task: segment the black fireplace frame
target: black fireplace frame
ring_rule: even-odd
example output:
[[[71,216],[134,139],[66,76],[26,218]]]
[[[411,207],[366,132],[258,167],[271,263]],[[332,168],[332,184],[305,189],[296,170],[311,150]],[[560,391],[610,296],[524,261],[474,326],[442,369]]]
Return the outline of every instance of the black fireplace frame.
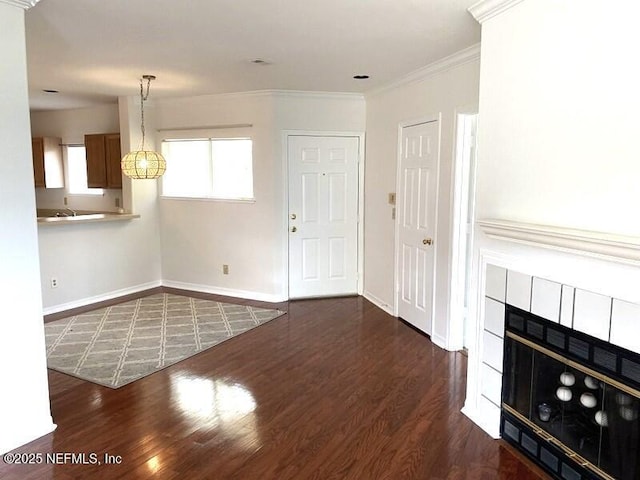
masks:
[[[625,349],[566,327],[507,304],[505,308],[505,364],[507,360],[507,347],[509,338],[528,346],[598,379],[603,381],[636,397],[640,397],[640,355]],[[503,377],[503,392],[500,428],[502,438],[523,453],[556,479],[563,480],[600,480],[613,478],[586,460],[507,404],[507,384],[509,380],[506,373]]]

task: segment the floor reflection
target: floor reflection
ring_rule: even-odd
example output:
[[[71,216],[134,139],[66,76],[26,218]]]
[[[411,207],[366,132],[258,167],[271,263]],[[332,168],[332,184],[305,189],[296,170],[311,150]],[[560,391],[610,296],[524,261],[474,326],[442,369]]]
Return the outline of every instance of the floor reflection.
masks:
[[[160,468],[160,464],[159,455],[156,455],[148,460],[146,463],[150,473],[154,474],[158,472]]]
[[[242,445],[244,450],[253,449],[261,445],[256,416],[254,412],[257,405],[252,393],[241,384],[203,378],[179,376],[171,379],[171,394],[173,402],[181,411],[184,416],[195,426],[211,429],[215,429],[217,435],[222,435],[226,441],[233,441],[238,445]]]

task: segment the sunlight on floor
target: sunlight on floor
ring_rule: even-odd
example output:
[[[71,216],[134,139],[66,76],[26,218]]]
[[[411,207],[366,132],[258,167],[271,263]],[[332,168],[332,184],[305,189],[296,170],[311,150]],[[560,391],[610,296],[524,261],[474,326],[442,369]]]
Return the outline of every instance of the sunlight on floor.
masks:
[[[171,379],[171,395],[174,402],[192,422],[200,427],[206,424],[209,429],[213,427],[229,440],[240,441],[248,450],[256,446],[261,444],[257,425],[257,419],[254,413],[256,402],[250,391],[241,384],[232,384],[219,380],[179,376],[181,377]]]

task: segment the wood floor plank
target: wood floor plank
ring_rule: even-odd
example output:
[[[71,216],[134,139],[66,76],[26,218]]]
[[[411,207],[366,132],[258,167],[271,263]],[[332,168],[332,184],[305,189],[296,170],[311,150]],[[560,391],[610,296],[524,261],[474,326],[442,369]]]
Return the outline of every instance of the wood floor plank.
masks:
[[[296,301],[277,305],[289,313],[177,364],[116,390],[86,382],[54,371],[49,372],[51,407],[58,430],[15,451],[36,453],[63,452],[121,455],[122,463],[112,465],[44,464],[24,466],[0,464],[0,479],[123,479],[150,478],[175,479],[316,479],[320,480],[341,479],[513,479],[530,480],[548,477],[503,442],[492,440],[460,412],[465,396],[466,356],[437,349],[426,337],[359,297]],[[216,296],[221,302],[233,300]]]

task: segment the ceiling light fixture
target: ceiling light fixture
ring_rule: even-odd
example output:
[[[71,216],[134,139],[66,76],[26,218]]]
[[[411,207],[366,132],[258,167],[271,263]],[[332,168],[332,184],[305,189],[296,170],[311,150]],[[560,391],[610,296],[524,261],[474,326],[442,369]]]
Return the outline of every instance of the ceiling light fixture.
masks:
[[[368,76],[370,75],[356,75],[352,77],[357,80],[363,80],[371,78]]]
[[[145,150],[144,146],[145,138],[144,111],[144,101],[148,100],[150,85],[151,81],[157,78],[153,75],[143,75],[140,81],[141,119],[141,129],[142,137],[140,150],[127,153],[121,160],[121,164],[122,172],[127,176],[133,179],[156,179],[163,175],[166,170],[166,161],[160,152],[149,150]],[[147,80],[146,93],[143,91],[143,80]]]
[[[59,93],[59,91],[54,89],[43,89],[43,91],[44,93],[55,94]]]

